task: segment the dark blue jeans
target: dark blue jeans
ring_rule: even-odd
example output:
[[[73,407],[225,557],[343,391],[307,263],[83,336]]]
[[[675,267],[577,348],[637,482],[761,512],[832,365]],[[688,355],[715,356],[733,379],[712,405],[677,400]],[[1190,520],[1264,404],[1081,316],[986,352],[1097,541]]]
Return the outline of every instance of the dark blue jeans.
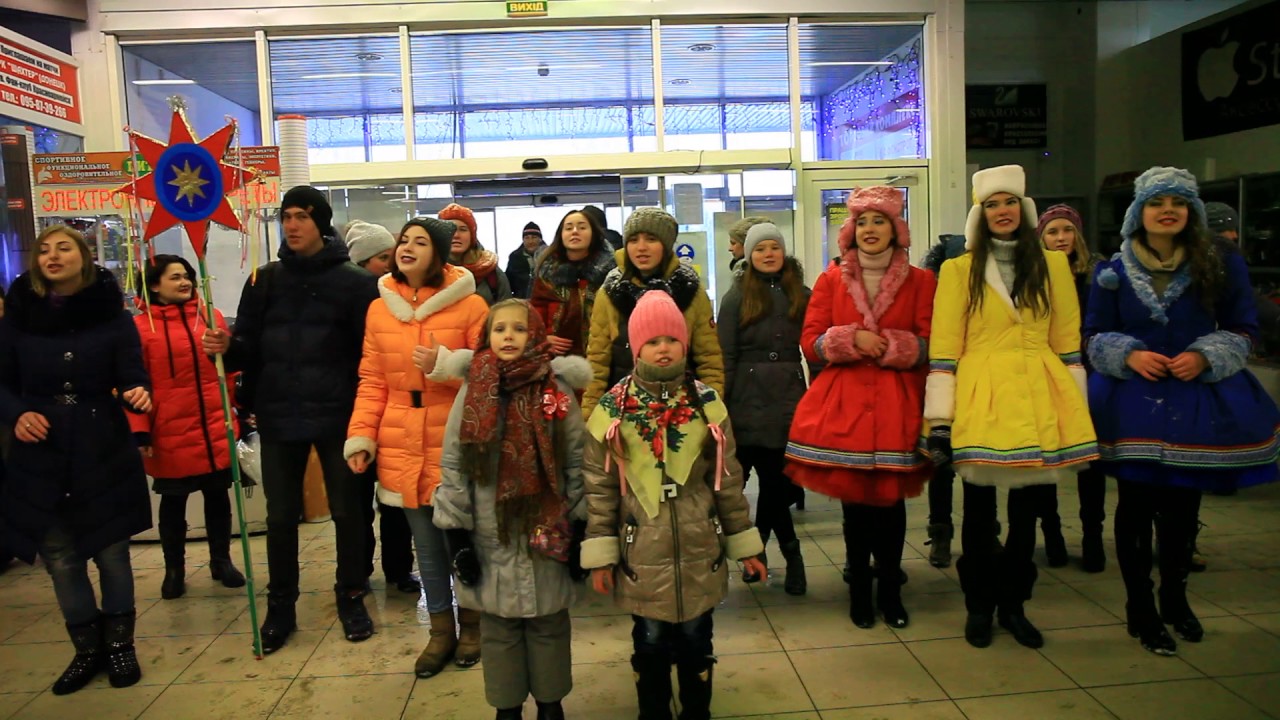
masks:
[[[77,625],[92,621],[99,616],[99,608],[94,588],[87,571],[87,560],[75,551],[75,538],[62,526],[54,525],[39,545],[39,553],[45,562],[53,583],[56,598],[67,625]],[[101,612],[105,614],[126,614],[135,610],[134,585],[128,539],[106,547],[92,558],[99,570],[102,599]]]
[[[639,655],[651,654],[672,657],[678,662],[697,661],[713,656],[713,611],[709,610],[699,617],[680,623],[671,623],[633,615],[633,641],[635,653]]]

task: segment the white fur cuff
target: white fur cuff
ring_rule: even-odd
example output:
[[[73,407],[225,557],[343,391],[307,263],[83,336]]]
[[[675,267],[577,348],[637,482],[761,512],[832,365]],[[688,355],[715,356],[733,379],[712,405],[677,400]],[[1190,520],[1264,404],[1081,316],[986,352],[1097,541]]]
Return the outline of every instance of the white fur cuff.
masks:
[[[621,558],[618,538],[614,535],[587,539],[582,542],[581,551],[581,566],[585,569],[595,569],[617,565]]]
[[[924,410],[924,418],[934,424],[950,424],[955,418],[955,375],[947,372],[932,372],[927,376]]]
[[[552,359],[550,365],[557,377],[576,390],[584,389],[593,380],[593,373],[590,363],[583,357],[575,355],[567,355]]]
[[[376,489],[376,494],[379,502],[383,505],[393,507],[404,508],[404,503],[402,494],[389,490],[379,483]]]
[[[374,461],[376,457],[377,445],[374,439],[362,436],[353,436],[348,438],[344,444],[343,453],[344,459],[349,459],[361,451],[368,453],[370,462]]]
[[[764,552],[764,546],[758,530],[753,527],[741,532],[727,536],[726,541],[727,547],[726,551],[729,558],[736,560],[743,560],[757,556]]]
[[[1068,365],[1067,369],[1076,383],[1086,403],[1088,402],[1088,392],[1087,375],[1083,366],[1079,365]]]

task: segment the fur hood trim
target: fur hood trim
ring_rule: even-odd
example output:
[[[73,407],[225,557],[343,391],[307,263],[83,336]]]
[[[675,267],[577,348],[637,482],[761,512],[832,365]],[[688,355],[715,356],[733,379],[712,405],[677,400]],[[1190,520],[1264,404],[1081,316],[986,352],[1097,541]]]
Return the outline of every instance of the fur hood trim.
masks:
[[[841,264],[841,274],[848,292],[858,312],[862,315],[866,330],[879,333],[878,321],[888,310],[896,299],[897,295],[909,276],[910,271],[909,252],[904,248],[899,247],[892,250],[894,254],[880,286],[873,305],[869,301],[856,246],[844,255]]]
[[[691,267],[677,262],[663,277],[653,277],[644,282],[638,278],[624,279],[623,270],[616,268],[609,273],[601,287],[622,317],[627,318],[642,295],[651,290],[662,290],[671,296],[682,313],[690,307],[700,291],[700,280],[696,272]]]
[[[444,269],[444,285],[425,301],[415,309],[399,292],[401,285],[391,274],[383,275],[378,282],[379,294],[394,317],[404,323],[418,322],[455,304],[475,293],[476,287],[474,276],[466,268],[445,264]]]

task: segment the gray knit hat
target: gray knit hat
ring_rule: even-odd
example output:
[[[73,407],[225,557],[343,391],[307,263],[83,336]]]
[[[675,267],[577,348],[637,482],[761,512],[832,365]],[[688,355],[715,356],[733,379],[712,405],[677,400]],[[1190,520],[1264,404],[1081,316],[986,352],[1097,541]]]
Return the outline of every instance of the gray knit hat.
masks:
[[[649,234],[658,239],[665,246],[668,256],[673,252],[678,233],[678,224],[673,216],[660,208],[652,207],[636,209],[628,218],[625,224],[623,233],[624,241],[642,232]]]
[[[346,226],[345,233],[346,242],[352,263],[359,264],[395,247],[395,240],[389,231],[383,226],[366,222],[357,219]]]
[[[1239,231],[1239,217],[1235,210],[1225,203],[1217,202],[1210,202],[1205,204],[1206,220],[1209,229],[1216,234],[1227,231]]]
[[[744,244],[744,252],[746,257],[750,257],[756,244],[764,240],[775,240],[780,246],[785,255],[787,251],[786,242],[776,225],[767,222],[752,226],[748,232]]]
[[[728,232],[730,239],[736,239],[740,242],[744,243],[748,233],[752,227],[764,223],[770,222],[769,218],[761,216],[750,216],[739,220],[729,227]]]

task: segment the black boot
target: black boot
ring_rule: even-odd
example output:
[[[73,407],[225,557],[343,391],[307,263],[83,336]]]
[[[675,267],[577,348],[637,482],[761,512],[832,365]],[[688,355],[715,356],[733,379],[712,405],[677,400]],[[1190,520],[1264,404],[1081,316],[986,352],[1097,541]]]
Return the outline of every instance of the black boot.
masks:
[[[335,594],[339,619],[342,625],[346,639],[351,642],[360,642],[366,640],[372,636],[374,632],[373,622],[364,605],[364,594],[362,590],[347,591],[339,588],[335,588]]]
[[[875,614],[872,599],[872,573],[869,567],[850,568],[849,578],[850,598],[850,619],[858,627],[866,630],[875,626]]]
[[[1036,649],[1043,647],[1044,643],[1043,637],[1039,630],[1027,619],[1021,605],[1009,609],[1001,608],[998,614],[999,624],[1013,635],[1017,642],[1026,647]]]
[[[206,506],[206,520],[207,540],[210,553],[209,569],[213,580],[221,582],[224,587],[233,588],[243,587],[246,583],[245,577],[233,564],[230,553],[231,539],[231,518],[229,509],[225,513],[216,508],[211,510]]]
[[[714,656],[677,662],[677,675],[679,683],[679,695],[681,708],[678,720],[707,720],[711,719],[710,706],[712,696],[713,670],[716,661]]]
[[[67,630],[76,651],[74,658],[52,687],[53,695],[66,695],[78,691],[91,681],[104,668],[106,656],[103,645],[102,621],[99,617],[88,622],[75,625],[67,624]]]
[[[877,605],[886,625],[890,627],[899,629],[907,627],[909,623],[909,616],[903,605],[901,597],[901,585],[897,580],[898,572],[886,573],[882,572],[877,582]]]
[[[1104,571],[1106,566],[1106,557],[1103,544],[1101,523],[1085,525],[1082,543],[1082,569],[1089,573],[1099,573]]]
[[[1190,528],[1175,527],[1169,518],[1159,518],[1156,523],[1162,551],[1159,562],[1160,586],[1159,590],[1160,616],[1164,623],[1172,626],[1176,635],[1189,642],[1201,642],[1204,634],[1203,627],[1189,605],[1186,594],[1190,569],[1190,550],[1193,545],[1194,531]]]
[[[1064,537],[1062,533],[1060,517],[1055,514],[1050,517],[1043,518],[1041,524],[1045,545],[1045,550],[1049,567],[1057,568],[1064,567],[1068,564],[1069,558]]]
[[[550,703],[536,702],[537,710],[537,720],[565,720],[565,717],[561,701],[555,701]]]
[[[137,683],[141,677],[141,670],[136,655],[134,644],[134,635],[136,619],[136,613],[131,611],[127,613],[103,616],[104,626],[103,635],[107,656],[106,661],[110,684],[117,688],[129,687]]]
[[[261,627],[262,650],[265,655],[273,653],[285,645],[288,638],[296,629],[296,599],[273,598],[269,596],[267,602],[267,610],[266,617]]]
[[[523,716],[522,714],[523,706],[517,706],[513,708],[497,709],[495,720],[522,720]]]
[[[669,656],[658,654],[637,654],[632,655],[631,662],[634,673],[639,709],[638,720],[672,720],[672,710],[671,660]]]
[[[999,560],[1001,568],[1000,572],[998,596],[999,607],[997,616],[999,624],[1013,635],[1019,644],[1031,648],[1041,648],[1044,643],[1043,636],[1025,616],[1024,603],[1031,599],[1033,587],[1038,575],[1038,570],[1034,562],[1027,560],[1014,560],[1007,551]]]
[[[171,524],[163,523],[158,527],[165,564],[165,574],[162,581],[161,592],[162,598],[167,600],[182,597],[185,593],[185,555],[186,525],[184,520],[181,524],[175,523]]]
[[[1139,601],[1126,603],[1126,618],[1128,635],[1139,639],[1142,647],[1152,653],[1162,656],[1175,656],[1177,648],[1176,641],[1170,636],[1156,611],[1154,603],[1150,598],[1150,590],[1148,589],[1146,602]]]
[[[807,577],[803,558],[801,554],[799,539],[794,539],[788,542],[780,543],[780,548],[786,562],[784,589],[787,594],[795,596],[805,595],[807,591]]]
[[[983,558],[983,562],[976,562],[971,556],[963,555],[956,562],[957,571],[965,598],[965,603],[968,614],[965,629],[965,638],[972,647],[983,648],[990,646],[992,639],[993,618],[995,607],[996,582],[993,564],[996,558]]]
[[[945,568],[950,566],[952,562],[952,554],[951,547],[954,534],[954,526],[949,523],[931,523],[928,527],[928,533],[929,539],[926,544],[930,546],[929,562],[934,568]]]

